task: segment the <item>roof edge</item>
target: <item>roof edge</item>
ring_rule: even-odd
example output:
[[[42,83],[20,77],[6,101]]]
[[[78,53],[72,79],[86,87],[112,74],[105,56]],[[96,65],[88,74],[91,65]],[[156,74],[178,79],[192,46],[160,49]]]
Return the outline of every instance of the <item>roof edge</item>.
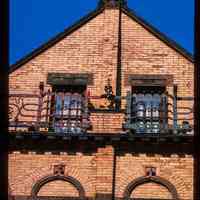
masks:
[[[138,23],[147,30],[159,39],[179,53],[191,62],[194,63],[194,56],[184,48],[181,46],[176,42],[168,37],[163,33],[161,32],[145,20],[141,17],[140,17],[131,9],[127,7],[123,7],[122,10],[124,13]]]
[[[98,8],[92,11],[69,27],[67,28],[62,32],[58,34],[51,39],[34,50],[18,61],[10,66],[9,73],[12,73],[24,64],[26,63],[49,48],[51,47],[58,42],[75,31],[95,17],[99,14],[103,12],[104,8],[102,7],[96,7]]]

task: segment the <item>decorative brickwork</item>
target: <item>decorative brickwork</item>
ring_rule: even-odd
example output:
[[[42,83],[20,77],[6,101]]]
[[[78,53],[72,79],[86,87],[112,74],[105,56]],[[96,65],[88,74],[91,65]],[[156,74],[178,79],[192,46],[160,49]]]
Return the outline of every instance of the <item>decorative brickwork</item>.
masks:
[[[178,199],[178,195],[175,187],[168,181],[160,177],[154,176],[150,176],[146,177],[141,177],[134,180],[130,183],[129,184],[125,190],[124,195],[124,199],[127,200],[131,197],[131,194],[135,188],[141,185],[152,182],[162,186],[166,187],[169,192],[171,193],[172,199],[176,200]],[[160,188],[157,188],[157,193],[159,193]],[[141,193],[145,193],[147,191],[142,190]],[[153,196],[152,192],[149,192],[151,196],[152,194]],[[151,189],[149,190],[151,191]]]
[[[59,175],[55,176],[48,176],[43,178],[36,183],[35,184],[32,189],[31,195],[33,198],[37,198],[37,196],[42,196],[40,192],[43,186],[51,182],[55,181],[59,181],[68,182],[72,184],[77,190],[79,194],[78,197],[79,195],[80,200],[84,200],[85,198],[85,192],[82,186],[79,181],[78,181],[72,177],[68,176],[62,176]],[[47,192],[47,193],[51,193],[50,188],[49,188]],[[59,191],[59,187],[58,189],[57,193]],[[54,195],[55,194],[51,195],[54,196]],[[66,194],[62,195],[65,196],[65,195]],[[50,196],[49,194],[48,196]],[[62,194],[62,191],[61,192]]]
[[[40,194],[44,199],[57,198],[76,198],[94,200],[119,200],[133,198],[153,198],[193,200],[193,159],[191,147],[192,133],[177,133],[178,125],[173,133],[165,134],[155,133],[149,136],[144,134],[136,134],[123,126],[128,119],[128,100],[127,93],[131,94],[134,86],[163,86],[168,96],[169,112],[176,110],[180,113],[192,106],[192,101],[183,100],[176,102],[183,97],[193,96],[193,81],[194,65],[190,56],[184,51],[138,18],[122,5],[121,13],[118,6],[103,6],[72,28],[59,36],[47,45],[40,49],[12,68],[9,79],[10,94],[10,104],[14,104],[12,112],[16,113],[15,109],[19,106],[22,118],[37,122],[37,126],[28,128],[12,127],[12,137],[17,136],[11,143],[11,150],[9,156],[9,182],[11,194],[18,199],[36,198]],[[56,102],[55,97],[51,92],[57,83],[61,88],[57,93],[62,92],[63,100],[68,90],[61,90],[68,84],[72,86],[76,85],[84,86],[85,91],[81,94],[84,99],[85,113],[81,107],[77,110],[88,115],[78,116],[84,122],[88,120],[91,124],[91,127],[80,133],[80,137],[70,136],[67,131],[57,136],[50,126],[56,119],[54,112],[57,107],[61,108],[60,111],[72,110],[77,101],[73,100],[68,108],[68,101],[64,100],[53,107],[52,101]],[[193,112],[189,113],[183,120],[186,128],[192,126]],[[169,114],[168,124],[172,130],[173,117],[177,115]],[[147,167],[156,168],[156,174],[152,173],[147,176]],[[112,89],[111,96],[105,94],[105,89],[108,85]],[[70,122],[73,130],[74,126],[73,119],[66,118],[63,124]],[[49,121],[49,127],[40,127],[45,120]],[[34,110],[36,106],[40,107],[41,112]],[[67,117],[62,112],[58,117]],[[111,101],[113,101],[112,108],[108,109]],[[15,94],[21,94],[20,98],[16,98]],[[95,136],[90,141],[88,136]],[[45,114],[47,109],[51,116]],[[184,145],[181,140],[184,136]],[[178,110],[178,106],[183,108]]]

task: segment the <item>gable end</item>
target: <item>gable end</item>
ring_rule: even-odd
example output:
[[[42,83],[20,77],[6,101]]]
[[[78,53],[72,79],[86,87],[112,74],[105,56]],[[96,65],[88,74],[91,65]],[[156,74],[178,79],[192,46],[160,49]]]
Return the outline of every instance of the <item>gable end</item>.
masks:
[[[55,44],[61,40],[75,31],[88,22],[104,11],[104,7],[99,6],[98,8],[82,18],[77,22],[57,35],[46,43],[42,45],[38,48],[24,57],[14,64],[10,66],[9,73],[11,73],[29,61]],[[183,48],[173,40],[172,40],[158,30],[142,18],[138,16],[130,9],[126,7],[122,7],[122,10],[124,14],[125,14],[135,21],[151,33],[170,47],[176,51],[187,59],[191,62],[193,63],[194,61],[193,55],[189,53],[186,49]]]

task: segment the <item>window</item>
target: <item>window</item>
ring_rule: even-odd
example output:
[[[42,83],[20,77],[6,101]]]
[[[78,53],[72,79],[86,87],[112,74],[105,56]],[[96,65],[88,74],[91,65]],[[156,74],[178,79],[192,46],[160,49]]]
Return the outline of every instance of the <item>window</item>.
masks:
[[[154,167],[146,167],[145,170],[145,175],[148,176],[156,176],[156,168]]]
[[[161,122],[163,123],[165,121],[164,118],[166,119],[163,114],[168,112],[166,112],[167,105],[163,95],[165,91],[165,87],[161,86],[134,86],[136,87],[132,87],[132,94],[131,117],[132,121],[136,126],[136,133],[159,133],[160,131],[161,126]]]
[[[85,108],[85,96],[86,86],[76,85],[66,85],[68,86],[60,85],[54,85],[52,89],[53,89],[53,94],[51,104],[51,111],[52,115],[51,122],[53,126],[54,131],[57,133],[67,133],[78,134],[82,133],[83,129],[83,120],[86,109]]]
[[[54,165],[53,171],[54,175],[64,175],[65,171],[65,165],[61,164],[59,165]]]
[[[90,125],[88,114],[88,105],[86,93],[87,85],[93,85],[93,74],[83,74],[61,73],[49,73],[47,77],[47,83],[52,86],[52,90],[53,94],[52,94],[50,110],[51,115],[50,120],[50,126],[52,127],[53,131],[59,134],[63,134],[67,133],[74,134],[79,134],[85,132],[88,127],[89,129]]]

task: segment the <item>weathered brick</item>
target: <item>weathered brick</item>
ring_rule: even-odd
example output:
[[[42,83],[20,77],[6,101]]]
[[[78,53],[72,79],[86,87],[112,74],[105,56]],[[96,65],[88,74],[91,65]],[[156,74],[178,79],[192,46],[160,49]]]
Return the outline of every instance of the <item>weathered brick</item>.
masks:
[[[20,93],[33,93],[37,94],[40,82],[44,82],[45,90],[51,89],[51,86],[47,84],[47,74],[51,72],[74,73],[86,73],[93,74],[93,85],[87,85],[91,96],[99,96],[104,94],[104,87],[107,83],[109,77],[114,92],[116,88],[116,84],[118,39],[119,11],[116,9],[106,9],[96,17],[74,32],[69,35],[10,74],[9,85],[11,92]],[[53,166],[60,164],[66,165],[65,175],[73,177],[80,182],[84,189],[87,197],[102,199],[111,199],[113,179],[114,155],[114,150],[112,146],[105,146],[88,156],[81,152],[77,152],[75,155],[69,155],[68,152],[60,152],[60,155],[54,155],[49,152],[37,155],[35,151],[24,154],[17,152],[10,153],[9,158],[9,185],[13,195],[30,195],[33,187],[37,181],[44,177],[53,175]],[[153,35],[143,27],[124,13],[122,13],[122,93],[124,97],[128,91],[131,91],[131,85],[127,85],[127,76],[136,74],[173,75],[173,83],[178,84],[178,95],[183,96],[193,96],[193,77],[194,67],[193,63],[188,60],[166,44]],[[193,156],[184,154],[185,158],[177,154],[167,155],[160,154],[148,155],[145,153],[140,153],[136,155],[131,152],[126,152],[122,155],[117,155],[116,160],[116,197],[122,198],[126,187],[130,182],[139,177],[145,176],[145,167],[150,166],[156,167],[158,176],[167,180],[175,186],[180,198],[185,200],[192,199],[193,187]],[[122,124],[124,120],[124,113],[91,113],[91,119],[93,128],[89,133],[108,134],[113,133],[117,134],[122,131]],[[39,195],[53,196],[78,196],[76,188],[67,182],[61,181],[53,181],[43,186],[39,192]],[[133,191],[132,196],[140,198],[169,198],[171,194],[166,188],[155,183],[147,183],[138,187]],[[102,99],[96,99],[91,102],[97,108],[104,106],[107,102]],[[172,87],[167,87],[168,92],[172,95]],[[188,103],[182,103],[181,106],[188,106]],[[123,109],[125,105],[123,100],[122,102]]]

